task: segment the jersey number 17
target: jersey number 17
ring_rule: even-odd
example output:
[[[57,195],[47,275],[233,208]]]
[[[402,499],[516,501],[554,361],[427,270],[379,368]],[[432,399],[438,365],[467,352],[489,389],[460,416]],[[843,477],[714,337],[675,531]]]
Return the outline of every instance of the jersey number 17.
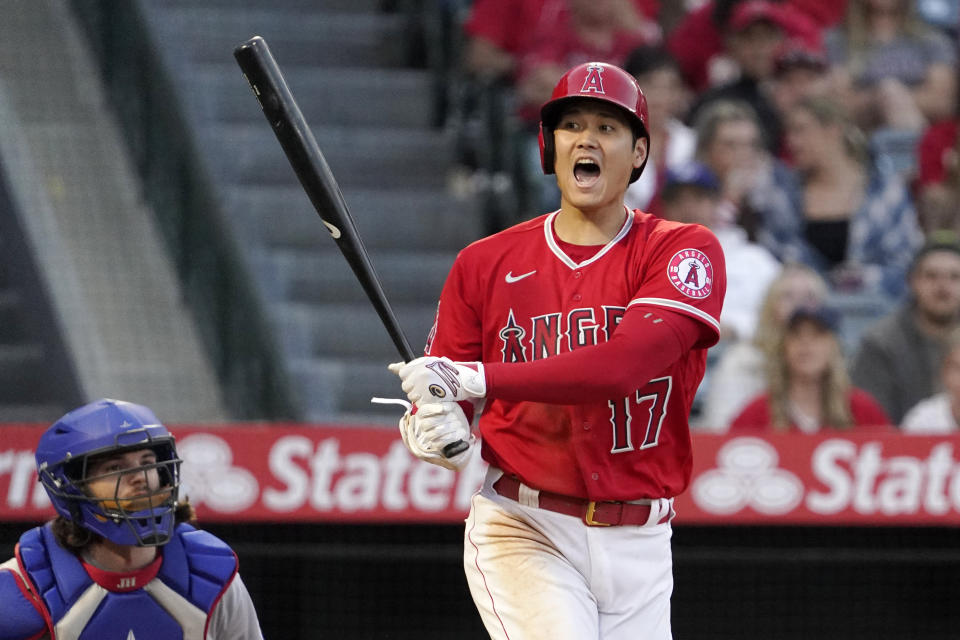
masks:
[[[612,413],[610,419],[613,431],[613,441],[611,453],[617,453],[635,450],[635,448],[645,449],[657,446],[661,428],[665,417],[669,398],[672,388],[672,377],[668,376],[651,380],[648,384],[631,395],[616,401],[607,401]],[[640,420],[645,404],[647,408],[646,427],[640,447],[633,446],[632,425],[635,415]]]

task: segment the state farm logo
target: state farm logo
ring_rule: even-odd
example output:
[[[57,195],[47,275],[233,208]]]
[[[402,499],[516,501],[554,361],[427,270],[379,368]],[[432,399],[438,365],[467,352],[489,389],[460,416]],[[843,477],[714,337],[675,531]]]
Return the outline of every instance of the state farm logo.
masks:
[[[743,437],[732,440],[724,445],[717,453],[717,468],[702,473],[691,486],[692,496],[699,507],[705,511],[720,515],[733,514],[748,506],[761,514],[778,515],[794,510],[804,497],[804,486],[800,479],[791,472],[778,468],[779,457],[776,449],[766,441],[756,438]]]
[[[233,455],[229,444],[217,436],[206,433],[196,433],[186,437],[177,444],[177,450],[183,462],[181,470],[183,488],[181,493],[188,496],[194,505],[204,504],[214,510],[222,512],[237,512],[248,508],[256,502],[259,496],[259,485],[254,475],[245,469],[233,466]]]
[[[817,443],[810,454],[801,454],[799,460],[806,459],[809,466],[792,466],[790,471],[778,468],[779,456],[773,445],[759,438],[743,437],[728,441],[717,452],[716,467],[701,474],[692,482],[690,494],[697,507],[707,513],[727,516],[748,507],[763,515],[774,516],[789,514],[806,518],[835,516],[843,518],[926,516],[956,516],[960,511],[960,464],[954,457],[954,442],[931,442],[929,438],[900,437],[860,442],[839,438],[828,438]]]

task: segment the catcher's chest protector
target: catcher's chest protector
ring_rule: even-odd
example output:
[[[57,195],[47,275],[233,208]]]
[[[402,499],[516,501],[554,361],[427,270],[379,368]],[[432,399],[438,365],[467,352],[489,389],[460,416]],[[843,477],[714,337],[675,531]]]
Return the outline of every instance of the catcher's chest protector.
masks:
[[[75,556],[58,545],[48,524],[28,531],[20,539],[18,553],[29,577],[31,589],[40,595],[54,629],[56,640],[95,640],[112,637],[133,638],[140,640],[203,640],[209,616],[236,573],[237,561],[232,549],[213,535],[184,524],[179,525],[171,541],[162,547],[163,561],[157,574],[144,585],[122,584],[116,586],[133,590],[119,591],[109,590],[93,581]]]

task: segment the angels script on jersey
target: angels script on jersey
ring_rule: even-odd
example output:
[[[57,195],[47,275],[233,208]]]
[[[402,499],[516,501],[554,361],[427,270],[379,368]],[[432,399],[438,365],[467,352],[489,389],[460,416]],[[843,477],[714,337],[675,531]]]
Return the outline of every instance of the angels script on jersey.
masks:
[[[526,327],[517,322],[513,308],[509,311],[506,321],[499,332],[502,343],[503,362],[522,362],[541,359],[608,340],[624,315],[626,308],[621,306],[602,306],[600,313],[591,307],[573,309],[565,314],[561,312],[544,314],[532,317]]]
[[[575,308],[565,314],[560,312],[539,315],[530,318],[528,329],[518,324],[514,310],[510,309],[506,322],[499,332],[502,343],[503,361],[507,363],[542,359],[562,353],[608,341],[619,324],[625,312],[626,307],[601,305],[599,312],[592,307]],[[673,387],[673,377],[667,376],[651,380],[627,397],[607,403],[611,412],[609,420],[612,430],[609,453],[619,454],[658,446],[661,429],[667,414],[667,407]],[[637,437],[633,434],[632,415],[642,415],[636,408],[644,404],[648,405],[645,429],[641,419]]]

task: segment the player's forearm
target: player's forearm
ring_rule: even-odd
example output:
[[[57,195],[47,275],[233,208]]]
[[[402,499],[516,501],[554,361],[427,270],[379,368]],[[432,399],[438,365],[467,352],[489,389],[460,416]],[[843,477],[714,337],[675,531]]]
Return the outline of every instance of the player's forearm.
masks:
[[[636,324],[631,329],[621,326],[610,341],[545,359],[522,363],[484,363],[488,398],[510,401],[526,401],[556,404],[583,404],[625,397],[655,377],[679,358],[696,343],[700,333],[696,321],[682,317],[679,322],[645,322],[642,327]]]

